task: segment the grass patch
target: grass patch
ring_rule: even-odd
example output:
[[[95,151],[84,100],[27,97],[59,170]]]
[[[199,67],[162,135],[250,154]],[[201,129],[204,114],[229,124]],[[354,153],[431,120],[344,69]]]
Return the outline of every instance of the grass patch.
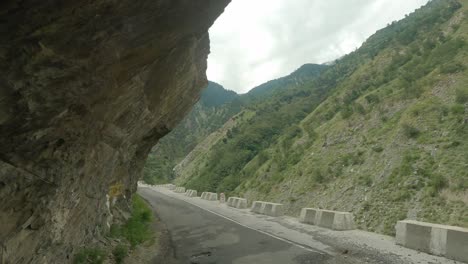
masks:
[[[117,245],[112,252],[114,257],[114,259],[117,264],[122,264],[125,258],[128,254],[128,248],[124,245]]]
[[[86,248],[84,249],[83,249],[75,255],[73,263],[76,264],[100,264],[104,262],[105,258],[105,252],[102,250],[98,248]]]
[[[133,207],[132,214],[129,220],[123,225],[118,226],[114,225],[111,228],[110,233],[112,237],[117,237],[125,238],[130,244],[132,248],[138,245],[150,240],[153,236],[152,231],[150,225],[153,219],[152,211],[143,199],[139,195],[134,195],[132,201]]]
[[[372,150],[375,152],[379,153],[383,151],[385,149],[383,147],[379,146],[375,146],[371,148],[373,149]]]
[[[150,224],[153,220],[152,211],[144,200],[139,196],[135,194],[132,200],[132,214],[128,221],[122,225],[115,225],[111,226],[110,233],[111,237],[120,239],[122,240],[122,244],[117,245],[112,251],[113,258],[117,264],[124,263],[124,259],[128,256],[129,249],[127,245],[130,244],[132,248],[153,238],[153,231],[151,228]],[[104,263],[107,255],[105,251],[99,248],[84,248],[75,255],[73,261],[74,264],[99,264]]]
[[[416,138],[420,135],[420,131],[416,128],[408,124],[403,124],[402,127],[404,135],[408,138]]]

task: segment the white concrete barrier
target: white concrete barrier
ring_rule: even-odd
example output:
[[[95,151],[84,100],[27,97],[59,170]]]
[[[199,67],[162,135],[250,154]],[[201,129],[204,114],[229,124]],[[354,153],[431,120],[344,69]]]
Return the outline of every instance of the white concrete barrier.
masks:
[[[227,203],[228,206],[233,207],[240,209],[246,209],[247,207],[247,200],[243,198],[235,197],[229,197]]]
[[[258,201],[254,201],[251,208],[251,212],[258,213],[258,214],[262,214],[262,207],[264,204],[264,202]]]
[[[203,192],[201,196],[201,199],[212,201],[217,201],[218,199],[218,197],[217,193],[207,192]]]
[[[267,215],[271,216],[275,216],[275,217],[284,215],[283,206],[282,204],[260,201],[254,201],[251,208],[251,211],[255,213]]]
[[[264,209],[264,214],[266,215],[273,216],[275,217],[284,215],[283,209],[283,205],[278,203],[266,203]]]
[[[187,190],[185,194],[186,196],[191,197],[197,197],[197,191],[195,190]]]
[[[301,213],[299,219],[300,222],[308,224],[316,225],[334,230],[351,230],[355,229],[354,218],[352,213],[327,210],[318,209],[314,208],[302,208]]]
[[[179,193],[185,193],[186,191],[185,187],[175,187],[173,190],[174,192]]]
[[[351,230],[355,229],[354,220],[353,214],[348,212],[343,212],[327,210],[318,210],[316,214],[316,225],[334,230],[340,230],[338,231],[347,230]]]
[[[316,221],[317,213],[318,209],[312,208],[302,208],[301,211],[299,219],[300,222],[303,223],[315,225],[317,224],[317,219]]]
[[[398,221],[395,227],[396,229],[396,243],[405,247],[417,250],[436,255],[447,257],[447,258],[468,263],[468,229],[459,227],[420,222],[411,220],[405,220],[403,221]]]
[[[170,190],[174,190],[176,186],[172,184],[162,184],[160,185],[156,185],[153,187],[160,188],[166,188]]]
[[[233,204],[232,206],[235,197],[229,197],[226,203],[227,205],[233,207]]]
[[[323,227],[335,230],[351,230],[355,229],[354,220],[353,214],[348,212],[342,212],[326,210],[319,209],[313,208],[302,208],[301,213],[299,217],[299,222],[307,224],[317,225]]]

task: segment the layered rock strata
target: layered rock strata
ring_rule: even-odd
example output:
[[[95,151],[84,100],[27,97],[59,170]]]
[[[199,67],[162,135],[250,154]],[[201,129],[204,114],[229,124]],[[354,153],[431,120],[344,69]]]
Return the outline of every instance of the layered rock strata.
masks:
[[[229,0],[131,0],[59,1],[7,0],[0,3],[0,161],[0,263],[66,263],[82,244],[105,233],[111,223],[113,202],[124,209],[135,190],[142,166],[151,147],[181,119],[198,99],[200,89],[207,85],[206,71],[209,48],[208,28],[223,11]]]

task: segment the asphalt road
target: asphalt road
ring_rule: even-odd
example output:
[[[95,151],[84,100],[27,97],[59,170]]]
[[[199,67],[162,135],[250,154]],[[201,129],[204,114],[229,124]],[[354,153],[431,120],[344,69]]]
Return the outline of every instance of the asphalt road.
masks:
[[[149,201],[170,232],[177,262],[183,264],[189,263],[198,264],[263,264],[328,263],[332,257],[320,251],[298,246],[243,226],[193,205],[188,203],[145,188],[139,188],[139,194]]]

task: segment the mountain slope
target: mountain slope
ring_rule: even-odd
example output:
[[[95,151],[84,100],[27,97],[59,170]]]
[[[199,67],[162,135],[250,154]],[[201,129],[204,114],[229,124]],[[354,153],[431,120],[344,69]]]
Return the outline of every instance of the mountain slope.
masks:
[[[266,98],[279,90],[285,89],[291,86],[300,86],[317,76],[324,70],[328,67],[326,65],[312,64],[305,64],[300,67],[289,75],[273,80],[269,81],[254,88],[250,90],[247,94],[243,95],[243,99],[247,101],[251,101],[256,99],[263,100],[268,99]]]
[[[174,166],[187,156],[188,153],[199,143],[212,132],[222,127],[225,122],[230,118],[241,111],[241,109],[255,108],[257,104],[261,104],[266,98],[273,97],[293,89],[317,77],[327,66],[312,64],[305,64],[289,75],[256,87],[251,92],[239,96],[235,92],[226,90],[218,84],[210,81],[207,88],[203,90],[199,101],[185,119],[170,133],[160,140],[148,157],[145,167],[143,180],[151,184],[168,182],[174,178],[173,171]]]
[[[265,199],[286,204],[290,214],[298,214],[299,208],[309,206],[355,212],[359,228],[391,234],[398,219],[408,218],[464,226],[468,226],[468,90],[467,86],[468,48],[466,41],[468,34],[467,13],[468,1],[434,0],[401,21],[395,22],[373,35],[356,51],[339,60],[315,78],[291,89],[283,90],[247,109],[249,118],[241,119],[218,140],[207,146],[195,163],[188,162],[177,167],[178,183],[200,190],[221,191],[244,196],[250,199]]]
[[[173,167],[179,162],[201,141],[208,135],[220,127],[232,116],[240,111],[241,102],[239,100],[239,95],[232,91],[224,89],[222,86],[213,82],[209,82],[208,86],[202,91],[199,102],[195,105],[191,111],[177,127],[167,135],[161,139],[148,156],[144,169],[143,180],[152,184],[168,182],[173,179]]]

